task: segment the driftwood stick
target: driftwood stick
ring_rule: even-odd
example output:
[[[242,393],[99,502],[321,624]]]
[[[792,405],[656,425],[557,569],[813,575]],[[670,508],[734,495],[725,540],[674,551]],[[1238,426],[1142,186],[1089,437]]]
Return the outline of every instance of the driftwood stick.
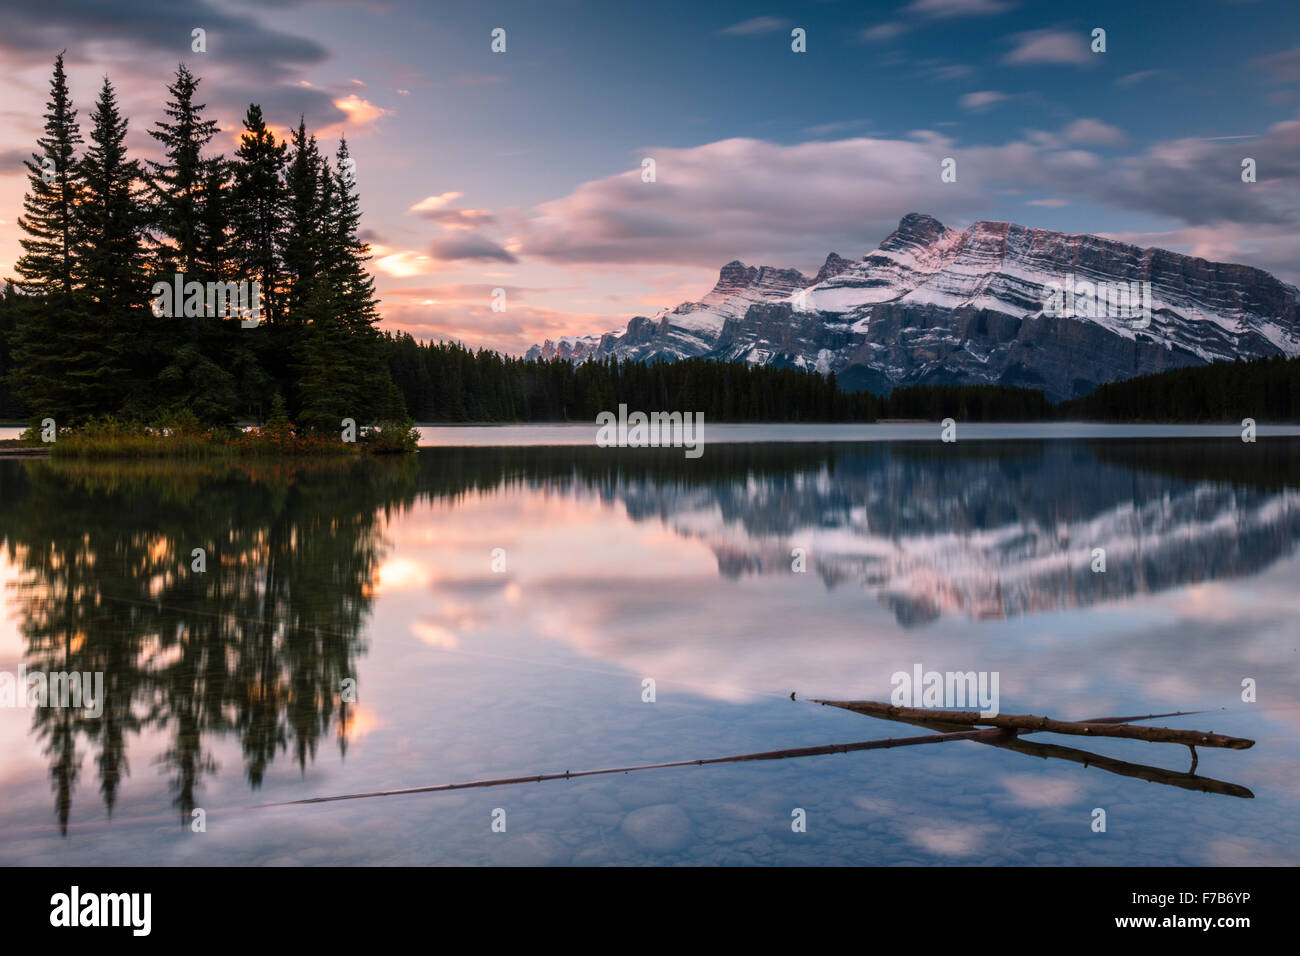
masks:
[[[667,768],[763,760],[772,760],[892,748],[960,740],[992,740],[1010,734],[1001,728],[965,730],[914,737],[880,739],[851,743],[814,746],[701,759],[677,761],[646,765],[521,776],[332,796],[308,798],[280,803],[258,805],[247,809],[254,809],[330,802],[371,797],[413,794],[500,786]]]
[[[1185,711],[1155,714],[1114,717],[1097,717],[1084,719],[1081,723],[1107,723],[1111,724],[1135,722],[1161,718],[1202,714],[1212,712],[1208,710]]]
[[[1196,791],[1245,798],[1255,798],[1253,792],[1244,786],[1211,778],[1199,776],[1192,772],[1183,773],[1145,765],[1132,763],[1069,747],[1026,740],[1013,731],[1006,731],[1002,736],[985,738],[972,738],[979,743],[1045,759],[1061,759],[1124,776]],[[907,719],[901,722],[945,733],[959,729],[960,725],[931,721]]]
[[[924,708],[907,708],[876,701],[842,701],[814,700],[814,702],[885,719],[915,719],[974,726],[985,725],[1023,732],[1043,732],[1096,737],[1112,737],[1232,749],[1247,749],[1255,745],[1253,740],[1200,731],[1099,722],[1062,721],[1043,716],[1016,714],[1001,714],[991,717],[983,717],[978,712]]]

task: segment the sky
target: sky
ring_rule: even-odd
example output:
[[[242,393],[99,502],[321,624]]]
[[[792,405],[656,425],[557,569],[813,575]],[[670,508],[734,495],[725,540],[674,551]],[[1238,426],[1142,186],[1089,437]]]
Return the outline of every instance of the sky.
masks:
[[[269,123],[283,133],[302,115],[331,156],[342,133],[350,143],[385,328],[518,354],[542,339],[623,329],[628,319],[703,297],[726,261],[816,271],[830,251],[854,260],[873,250],[908,212],[928,213],[957,229],[983,219],[1108,237],[1258,267],[1300,285],[1300,4],[1294,0],[1101,0],[911,0],[785,3],[677,2],[318,0],[0,0],[0,277],[13,276],[27,159],[41,130],[52,60],[62,48],[84,135],[95,96],[106,74],[118,89],[134,156],[157,158],[148,130],[160,117],[166,86],[180,61],[201,77],[200,97],[222,128],[212,147],[232,153],[248,103],[260,103]],[[941,162],[955,159],[956,180],[941,181]],[[1255,160],[1255,182],[1242,182],[1242,162]],[[206,50],[195,52],[193,30],[203,29]],[[504,30],[504,51],[493,51],[495,30]]]

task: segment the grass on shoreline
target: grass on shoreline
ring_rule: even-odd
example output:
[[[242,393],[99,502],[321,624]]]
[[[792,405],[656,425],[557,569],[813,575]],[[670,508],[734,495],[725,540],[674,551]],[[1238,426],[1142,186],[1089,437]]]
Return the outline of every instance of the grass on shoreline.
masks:
[[[324,458],[354,457],[366,454],[399,454],[416,451],[419,437],[411,422],[383,422],[367,428],[358,428],[356,441],[344,441],[340,432],[316,432],[296,427],[286,421],[239,430],[205,429],[186,415],[167,422],[150,425],[105,418],[57,430],[55,442],[43,443],[40,427],[29,427],[13,445],[24,447],[47,447],[53,459],[175,459]]]

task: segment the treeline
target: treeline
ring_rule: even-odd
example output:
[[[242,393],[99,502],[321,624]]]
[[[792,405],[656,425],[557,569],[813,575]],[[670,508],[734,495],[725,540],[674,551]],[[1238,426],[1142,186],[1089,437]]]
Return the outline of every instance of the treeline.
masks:
[[[632,410],[701,411],[709,421],[752,422],[868,422],[883,418],[957,418],[963,421],[1026,420],[1048,417],[1052,408],[1041,392],[1026,389],[980,386],[918,386],[895,390],[890,396],[839,390],[834,373],[826,377],[814,371],[699,359],[649,363],[611,358],[582,362],[512,358],[485,349],[473,351],[455,343],[418,343],[408,334],[384,337],[389,371],[412,417],[423,422],[593,421],[600,411],[615,411],[621,402]]]
[[[627,404],[629,409],[699,411],[712,421],[852,421],[873,418],[878,400],[870,394],[841,392],[833,379],[809,372],[694,359],[650,363],[613,359],[576,363],[561,359],[546,360],[514,358],[484,349],[473,351],[455,343],[418,343],[408,334],[387,338],[388,369],[414,419],[427,422],[594,421],[597,413]]]
[[[1057,405],[1057,417],[1112,422],[1149,421],[1191,423],[1238,423],[1247,416],[1261,422],[1300,422],[1300,358],[1273,357],[1189,367],[1102,385],[1089,395]]]
[[[408,334],[383,336],[388,369],[412,416],[422,422],[594,421],[596,414],[627,403],[630,410],[703,411],[707,420],[741,422],[868,422],[884,419],[958,420],[964,423],[1067,420],[1116,421],[1239,422],[1246,416],[1262,421],[1300,421],[1300,359],[1277,357],[1185,368],[1104,385],[1088,396],[1054,404],[1039,390],[991,385],[917,385],[895,389],[887,396],[839,390],[834,374],[698,359],[647,363],[610,358],[585,362],[510,358],[488,350],[473,351],[455,343],[418,343]]]
[[[934,422],[949,417],[962,422],[1036,421],[1053,418],[1053,406],[1042,391],[1026,388],[989,385],[968,386],[918,385],[895,389],[882,402],[881,418],[921,419]]]
[[[307,428],[336,428],[344,416],[363,422],[402,417],[401,398],[387,373],[373,281],[365,266],[370,250],[358,238],[360,210],[347,143],[341,138],[332,164],[300,119],[288,142],[274,137],[256,104],[248,106],[238,147],[231,158],[209,149],[218,129],[198,98],[199,79],[181,64],[150,134],[159,143],[161,159],[143,163],[127,154],[127,124],[107,77],[90,116],[88,140],[82,135],[60,54],[55,60],[43,132],[27,165],[28,186],[19,222],[23,252],[0,296],[0,415],[54,419],[61,426],[108,414],[137,422],[183,413],[211,425],[286,413]],[[209,283],[243,284],[246,306],[257,306],[259,325],[215,296]],[[178,274],[203,290],[168,305],[154,291],[155,282],[173,286]]]

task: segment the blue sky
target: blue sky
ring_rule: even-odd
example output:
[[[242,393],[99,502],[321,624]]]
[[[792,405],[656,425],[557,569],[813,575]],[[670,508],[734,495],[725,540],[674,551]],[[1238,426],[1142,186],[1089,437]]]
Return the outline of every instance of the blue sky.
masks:
[[[83,121],[105,72],[122,93],[137,154],[153,155],[146,130],[158,117],[164,86],[180,58],[204,78],[201,92],[224,129],[216,145],[229,152],[248,101],[261,102],[271,123],[287,128],[301,111],[331,152],[341,131],[350,138],[387,326],[516,351],[543,337],[603,331],[706,292],[724,261],[815,269],[830,250],[855,259],[872,249],[908,211],[927,212],[957,228],[983,218],[1117,238],[1265,268],[1292,282],[1300,281],[1300,10],[1293,0],[1081,3],[1004,0],[904,0],[876,3],[461,3],[169,0],[109,4],[80,0],[21,6],[0,4],[0,61],[6,76],[0,151],[0,272],[9,275],[18,250],[15,220],[25,184],[20,163],[38,134],[51,58],[63,47]],[[937,172],[944,157],[957,159],[957,183],[941,183]],[[1257,159],[1258,182],[1241,183],[1242,158]],[[193,27],[207,30],[207,52],[190,50]],[[489,308],[494,287],[508,290],[504,314]],[[506,52],[491,51],[491,30],[506,29]],[[805,30],[807,53],[791,51],[791,30]],[[1106,52],[1089,49],[1097,26],[1106,30]],[[641,161],[656,161],[656,182],[642,182]]]

